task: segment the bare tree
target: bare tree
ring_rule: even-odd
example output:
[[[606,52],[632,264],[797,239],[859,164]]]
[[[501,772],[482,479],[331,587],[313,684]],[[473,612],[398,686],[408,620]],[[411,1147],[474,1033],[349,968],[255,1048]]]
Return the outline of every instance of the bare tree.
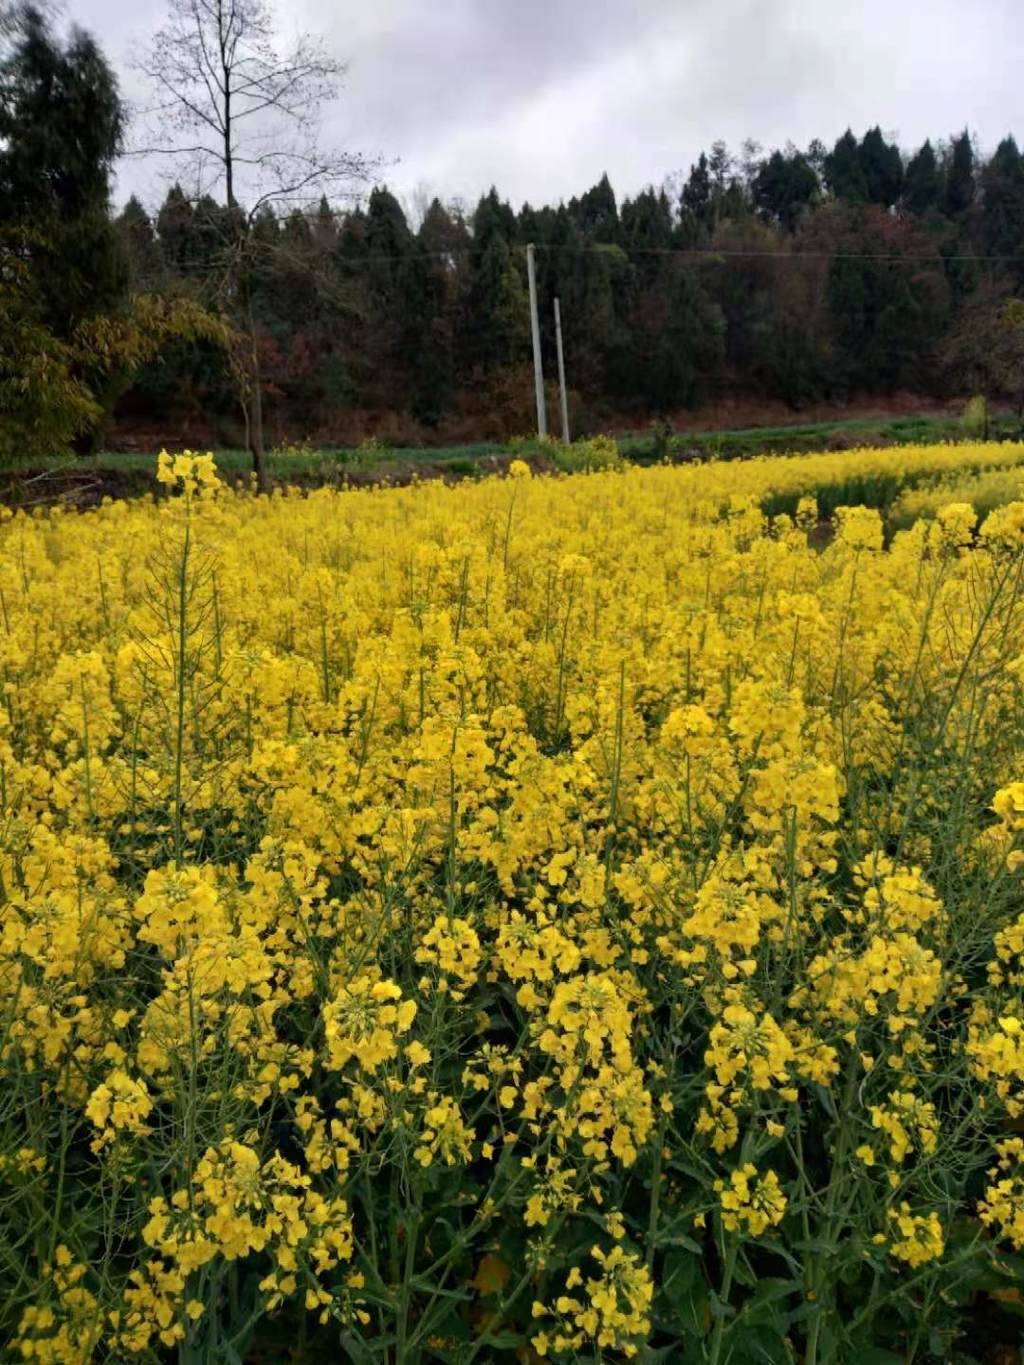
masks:
[[[320,39],[302,34],[288,51],[279,46],[267,0],[168,0],[168,20],[137,64],[156,93],[145,122],[146,134],[133,154],[168,156],[199,197],[209,193],[225,206],[223,294],[245,344],[238,365],[246,427],[259,488],[267,489],[258,339],[252,299],[252,277],[258,248],[252,230],[257,215],[268,207],[300,207],[317,203],[323,195],[343,193],[369,178],[375,163],[360,154],[320,146],[324,109],[338,97],[346,67],[329,54]]]

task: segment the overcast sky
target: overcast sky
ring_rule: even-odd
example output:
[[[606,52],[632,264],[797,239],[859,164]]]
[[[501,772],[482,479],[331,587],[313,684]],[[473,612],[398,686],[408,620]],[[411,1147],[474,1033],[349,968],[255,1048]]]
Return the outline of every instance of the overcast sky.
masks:
[[[425,193],[472,201],[493,183],[514,202],[551,203],[584,191],[606,170],[620,196],[687,169],[700,151],[720,136],[736,147],[749,135],[771,148],[791,140],[802,147],[815,135],[830,143],[850,124],[858,133],[877,122],[907,147],[969,127],[988,151],[1009,130],[1024,141],[1024,32],[1020,0],[276,0],[284,36],[303,28],[324,34],[334,54],[350,63],[344,96],[328,118],[332,142],[387,158],[384,176],[410,206]],[[140,96],[127,61],[161,21],[165,0],[69,0],[65,13],[95,34],[120,72],[127,95]],[[121,194],[137,188],[149,199],[158,191],[152,174],[135,165],[121,173]]]

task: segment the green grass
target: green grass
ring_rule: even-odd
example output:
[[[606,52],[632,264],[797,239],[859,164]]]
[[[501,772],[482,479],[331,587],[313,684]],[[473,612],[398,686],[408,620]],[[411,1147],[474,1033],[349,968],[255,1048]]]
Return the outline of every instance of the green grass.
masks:
[[[421,465],[433,471],[440,469],[454,476],[465,477],[487,472],[489,457],[537,454],[543,449],[539,441],[514,444],[481,443],[445,448],[384,447],[371,450],[352,448],[298,449],[290,453],[268,451],[268,465],[272,478],[283,483],[333,482],[348,472],[379,472],[382,478]],[[155,469],[155,454],[102,452],[91,461],[76,462],[75,468],[93,468],[97,473],[137,478],[149,474]],[[246,451],[235,448],[215,448],[217,467],[226,475],[244,476],[252,470],[251,456]]]
[[[490,456],[507,456],[524,450],[527,454],[541,449],[540,443],[527,442],[521,444],[481,443],[439,448],[382,446],[372,450],[348,447],[298,448],[292,453],[268,452],[268,462],[274,470],[303,472],[319,469],[325,464],[365,467],[380,463],[414,461],[434,464],[482,460]],[[102,452],[95,459],[96,467],[106,470],[149,469],[155,467],[155,454]],[[251,457],[246,451],[236,448],[215,448],[218,467],[227,470],[247,471],[251,466]]]
[[[760,455],[796,453],[859,445],[927,443],[968,438],[969,434],[957,417],[950,416],[914,416],[890,418],[865,418],[711,431],[673,432],[662,439],[648,431],[624,435],[618,440],[624,457],[641,465],[667,458],[739,458]],[[544,452],[540,441],[522,441],[513,443],[482,442],[453,447],[429,448],[402,447],[298,449],[290,453],[270,452],[267,459],[272,477],[281,482],[334,482],[347,470],[379,472],[382,479],[419,465],[462,477],[486,472],[491,457],[530,456]],[[99,473],[140,478],[154,469],[154,454],[101,452],[92,462],[76,462],[76,469],[94,468]],[[250,456],[242,449],[215,449],[218,466],[225,474],[245,475],[251,468]],[[1016,417],[993,417],[989,435],[993,440],[1020,439],[1023,425]]]
[[[650,435],[627,437],[620,443],[625,456],[642,461],[691,452],[706,457],[729,459],[762,454],[800,453],[826,449],[831,445],[856,445],[930,443],[967,438],[969,434],[959,419],[953,416],[910,416],[893,418],[865,418],[785,425],[673,433],[664,444]],[[1022,425],[1016,418],[1002,416],[991,419],[989,439],[1014,439],[1020,437]]]

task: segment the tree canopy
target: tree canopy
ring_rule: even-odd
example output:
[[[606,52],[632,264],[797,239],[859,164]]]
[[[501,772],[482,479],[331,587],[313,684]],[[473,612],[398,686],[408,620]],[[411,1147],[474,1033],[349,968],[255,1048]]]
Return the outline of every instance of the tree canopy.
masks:
[[[1024,156],[1010,134],[984,160],[966,130],[906,152],[879,125],[801,148],[713,143],[678,180],[620,195],[607,176],[558,204],[516,207],[494,186],[472,207],[435,197],[414,209],[382,182],[355,203],[334,203],[329,178],[308,195],[275,195],[246,176],[174,183],[158,205],[131,198],[115,213],[110,201],[111,174],[124,142],[125,116],[115,77],[93,40],[76,29],[60,36],[40,12],[26,8],[4,34],[0,91],[0,222],[5,320],[0,357],[6,448],[78,443],[112,415],[167,425],[202,422],[231,440],[246,439],[237,422],[239,385],[251,394],[254,375],[275,437],[345,438],[377,429],[411,441],[511,434],[531,425],[530,338],[524,248],[535,243],[545,363],[554,372],[552,302],[560,298],[576,427],[669,414],[728,393],[795,404],[903,389],[940,394],[983,371],[1005,388],[1011,365],[976,365],[989,336],[994,354],[1011,356],[1017,339],[1006,306],[1024,287]],[[333,78],[340,68],[307,42],[302,72]],[[251,0],[255,50],[269,51],[268,12]],[[244,230],[244,267],[226,271],[223,258]]]

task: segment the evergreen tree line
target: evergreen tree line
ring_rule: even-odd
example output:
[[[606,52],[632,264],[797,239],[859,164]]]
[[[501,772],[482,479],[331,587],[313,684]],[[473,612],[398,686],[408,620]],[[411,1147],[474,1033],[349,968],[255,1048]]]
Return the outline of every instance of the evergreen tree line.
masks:
[[[966,131],[937,147],[929,141],[908,157],[876,127],[859,139],[849,130],[833,145],[733,156],[722,142],[700,156],[678,191],[667,185],[619,201],[606,175],[588,192],[556,207],[514,209],[494,188],[469,212],[434,199],[415,225],[391,190],[375,187],[364,206],[338,213],[326,200],[311,210],[260,214],[254,229],[255,299],[272,420],[291,433],[327,432],[353,412],[392,416],[392,429],[449,429],[461,419],[468,435],[498,435],[530,425],[530,341],[525,245],[535,242],[546,373],[555,374],[552,299],[560,297],[575,415],[584,423],[676,412],[727,393],[800,404],[904,391],[937,396],[983,389],[992,397],[1019,395],[1014,346],[1021,348],[1004,306],[1024,287],[1024,156],[1010,136],[983,162]],[[153,217],[133,198],[117,219],[136,288],[215,300],[226,213],[210,198],[194,203],[175,185]],[[131,398],[141,413],[192,403],[196,412],[230,406],[230,389],[195,350],[147,371]]]
[[[380,185],[355,209],[321,202],[281,212],[266,206],[240,234],[244,206],[191,197],[176,184],[152,215],[134,197],[118,212],[111,207],[111,178],[123,145],[125,118],[116,80],[93,40],[77,31],[62,41],[35,10],[4,14],[0,2],[0,455],[97,441],[120,419],[171,432],[190,422],[237,440],[241,366],[229,323],[242,280],[251,314],[269,432],[280,438],[354,437],[372,430],[397,441],[503,436],[529,429],[533,419],[525,245],[535,242],[546,372],[555,375],[552,299],[560,297],[575,428],[672,414],[723,395],[802,403],[904,391],[1020,398],[1024,355],[1024,157],[1011,136],[983,161],[967,132],[907,155],[879,130],[766,154],[748,143],[736,157],[720,142],[698,158],[685,180],[618,199],[606,175],[589,191],[557,206],[513,208],[494,188],[470,211],[435,199],[413,222],[393,192]]]

